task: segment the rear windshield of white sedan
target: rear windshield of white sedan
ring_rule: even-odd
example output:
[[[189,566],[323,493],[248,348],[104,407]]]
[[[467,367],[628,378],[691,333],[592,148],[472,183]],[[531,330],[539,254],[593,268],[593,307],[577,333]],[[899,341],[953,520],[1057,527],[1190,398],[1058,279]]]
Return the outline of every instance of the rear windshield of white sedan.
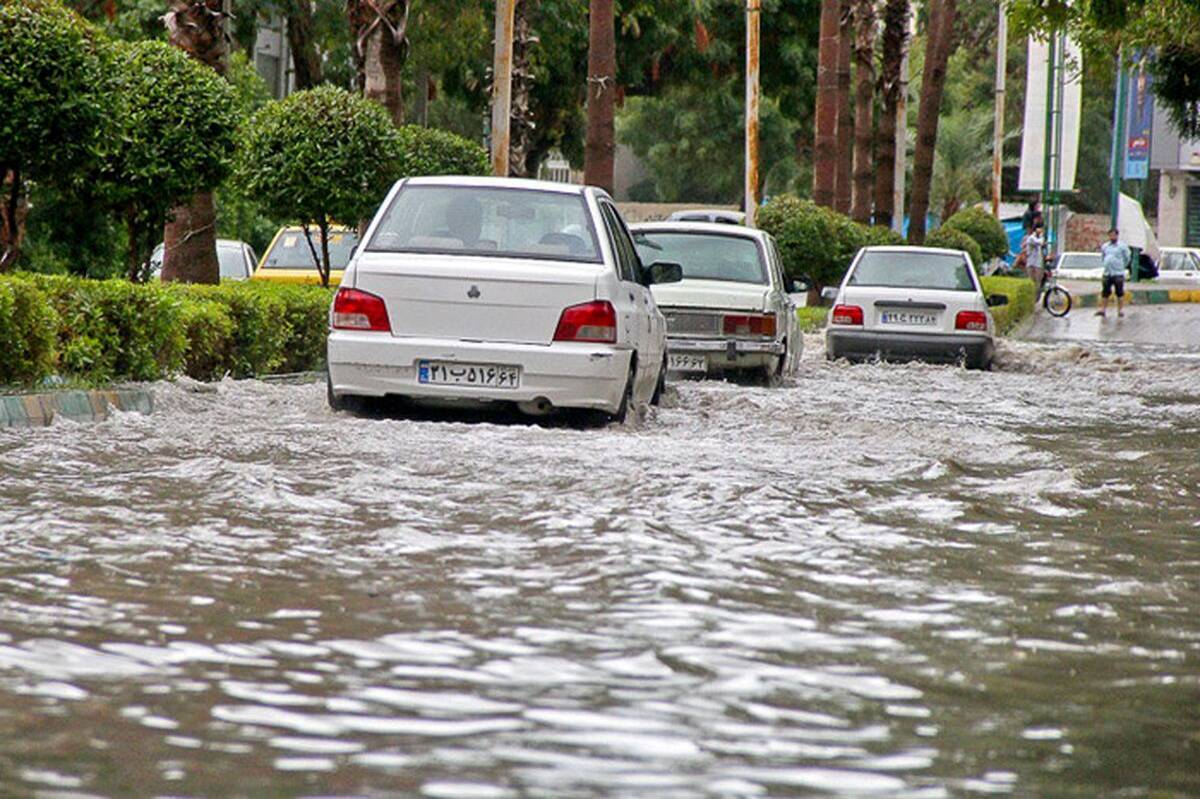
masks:
[[[864,252],[846,285],[862,286],[967,291],[974,291],[976,287],[965,259],[959,255],[944,253],[883,251],[875,252]]]
[[[1063,269],[1094,269],[1098,270],[1103,268],[1103,261],[1101,255],[1089,253],[1067,253],[1060,258],[1056,268]]]
[[[757,242],[747,237],[709,234],[674,232],[645,232],[636,234],[635,241],[641,261],[646,265],[658,261],[681,264],[684,278],[760,284],[766,284],[767,276]]]
[[[466,186],[420,185],[404,187],[387,210],[368,246],[370,251],[513,257],[594,262],[601,261],[597,239],[582,195],[532,190]]]

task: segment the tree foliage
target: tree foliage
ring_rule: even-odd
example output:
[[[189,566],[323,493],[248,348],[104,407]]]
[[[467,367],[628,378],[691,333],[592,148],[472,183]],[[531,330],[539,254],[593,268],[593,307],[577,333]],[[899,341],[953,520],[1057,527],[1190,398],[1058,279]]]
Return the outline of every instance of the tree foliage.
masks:
[[[1003,257],[1009,253],[1008,236],[1002,223],[982,208],[973,207],[960,210],[945,221],[942,227],[960,231],[971,237],[979,246],[982,260],[986,261]]]
[[[399,142],[400,152],[397,177],[408,177],[455,174],[460,175],[485,175],[490,173],[489,155],[481,145],[450,132],[408,124],[399,130]]]
[[[980,246],[975,239],[962,230],[943,225],[928,235],[924,241],[925,246],[965,251],[970,257],[973,264],[977,270],[984,260]]]
[[[147,257],[172,209],[197,192],[212,190],[225,176],[234,146],[237,121],[235,91],[225,80],[178,49],[161,42],[145,41],[132,44],[113,42],[107,55],[110,92],[108,106],[115,133],[103,149],[104,160],[98,177],[106,185],[110,202],[122,211],[129,234],[130,269],[136,269]]]
[[[268,215],[297,221],[306,226],[314,223],[321,231],[320,241],[306,236],[315,254],[320,245],[318,262],[323,284],[328,284],[329,262],[326,241],[329,226],[335,222],[353,224],[372,215],[402,168],[400,135],[383,107],[340,88],[324,86],[290,95],[284,100],[267,104],[245,125],[235,165],[235,182],[242,195],[256,198]]]

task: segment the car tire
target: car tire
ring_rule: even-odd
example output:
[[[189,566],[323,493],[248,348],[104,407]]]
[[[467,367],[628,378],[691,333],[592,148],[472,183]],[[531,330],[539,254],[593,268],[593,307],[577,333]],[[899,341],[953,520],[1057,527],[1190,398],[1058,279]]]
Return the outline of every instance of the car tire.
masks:
[[[759,368],[757,376],[759,381],[764,387],[771,388],[779,387],[783,382],[783,371],[786,355],[780,356],[770,364]]]
[[[661,404],[662,397],[666,387],[667,365],[667,356],[664,354],[662,363],[654,392],[650,401],[651,405],[656,407]]]
[[[327,401],[331,411],[338,412],[361,413],[365,406],[365,399],[354,395],[338,395],[334,393],[333,389],[331,376],[327,374]]]
[[[625,422],[630,407],[634,401],[634,389],[636,374],[636,353],[631,360],[630,367],[620,404],[615,412],[608,415],[608,421],[619,424]]]

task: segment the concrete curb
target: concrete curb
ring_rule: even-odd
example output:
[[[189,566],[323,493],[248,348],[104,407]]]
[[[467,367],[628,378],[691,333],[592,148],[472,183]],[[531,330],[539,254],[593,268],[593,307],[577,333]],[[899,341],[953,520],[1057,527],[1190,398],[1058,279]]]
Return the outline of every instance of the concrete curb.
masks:
[[[1152,305],[1176,303],[1200,303],[1200,289],[1142,289],[1130,288],[1127,283],[1126,294],[1127,303],[1137,305]],[[1080,307],[1098,307],[1100,297],[1099,293],[1073,294],[1073,305]]]
[[[149,415],[153,409],[153,395],[150,391],[141,389],[110,389],[68,391],[34,394],[0,396],[0,427],[33,427],[50,425],[58,415],[76,422],[99,421],[108,418],[112,410],[134,411]]]

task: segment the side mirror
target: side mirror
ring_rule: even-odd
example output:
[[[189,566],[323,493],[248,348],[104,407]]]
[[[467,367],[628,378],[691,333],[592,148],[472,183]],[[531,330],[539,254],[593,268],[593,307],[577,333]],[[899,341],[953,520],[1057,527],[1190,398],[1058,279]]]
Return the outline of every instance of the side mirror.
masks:
[[[841,287],[835,286],[827,286],[822,290],[821,295],[823,299],[831,301],[835,300]]]
[[[646,268],[647,285],[663,284],[680,282],[683,278],[683,270],[681,264],[670,262],[656,261]]]
[[[1009,305],[1009,300],[1008,296],[1001,294],[993,294],[986,297],[986,303],[988,307],[994,307]]]

